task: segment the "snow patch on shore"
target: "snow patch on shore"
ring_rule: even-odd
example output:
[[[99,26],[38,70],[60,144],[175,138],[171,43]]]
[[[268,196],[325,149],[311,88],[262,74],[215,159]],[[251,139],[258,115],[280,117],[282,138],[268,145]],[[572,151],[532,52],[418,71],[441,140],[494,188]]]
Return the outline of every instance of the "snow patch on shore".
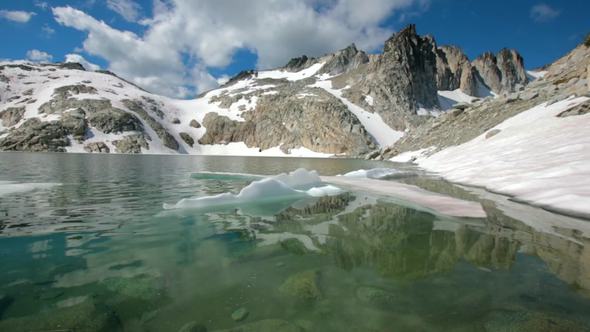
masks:
[[[556,117],[560,113],[589,100],[586,96],[568,99],[549,105],[545,103],[532,108],[513,117],[492,128],[497,134],[486,137],[487,132],[464,144],[447,148],[430,156],[424,156],[424,151],[409,152],[393,158],[392,162],[413,157],[418,165],[430,171],[436,172],[450,181],[476,186],[480,186],[492,191],[512,196],[517,200],[560,212],[586,217],[590,217],[590,152],[590,136],[587,131],[590,126],[590,114],[565,117]]]

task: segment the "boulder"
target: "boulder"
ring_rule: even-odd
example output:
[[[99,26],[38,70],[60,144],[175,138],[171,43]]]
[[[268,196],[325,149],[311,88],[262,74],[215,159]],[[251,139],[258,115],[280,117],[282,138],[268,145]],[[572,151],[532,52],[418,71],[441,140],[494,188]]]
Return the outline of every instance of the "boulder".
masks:
[[[103,142],[93,142],[85,145],[84,148],[85,151],[91,153],[110,153],[110,150],[108,146]]]
[[[191,147],[193,147],[194,143],[194,140],[191,135],[185,132],[180,132],[179,135],[183,140],[184,141]]]
[[[143,134],[132,135],[126,136],[122,139],[113,141],[113,145],[117,148],[117,152],[121,153],[138,154],[142,152],[142,148],[148,150],[149,150],[149,146]]]
[[[194,128],[201,128],[201,124],[196,120],[194,119],[190,121],[189,125]]]
[[[314,270],[301,272],[291,276],[280,286],[279,291],[284,294],[294,298],[299,301],[313,301],[321,298],[321,292],[319,286],[318,287],[319,272]]]

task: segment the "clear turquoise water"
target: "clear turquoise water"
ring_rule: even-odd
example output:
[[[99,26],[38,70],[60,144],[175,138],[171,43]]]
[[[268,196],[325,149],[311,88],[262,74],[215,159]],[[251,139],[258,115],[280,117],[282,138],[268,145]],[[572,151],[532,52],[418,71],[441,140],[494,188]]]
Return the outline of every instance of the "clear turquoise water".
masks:
[[[339,196],[236,209],[197,211],[164,211],[162,203],[174,203],[183,198],[236,191],[248,184],[248,179],[209,179],[191,175],[200,171],[276,174],[302,167],[331,175],[361,168],[391,167],[391,164],[353,160],[164,156],[99,156],[95,155],[0,153],[0,180],[21,183],[53,183],[57,185],[3,195],[0,181],[0,331],[177,331],[192,321],[193,331],[212,331],[236,328],[246,331],[582,331],[590,326],[590,254],[584,222],[511,202],[497,195],[472,193],[424,175],[402,180],[431,190],[480,201],[488,214],[488,219],[460,219],[443,217],[405,207],[385,198],[352,191]],[[243,308],[248,313],[240,318],[236,310]]]

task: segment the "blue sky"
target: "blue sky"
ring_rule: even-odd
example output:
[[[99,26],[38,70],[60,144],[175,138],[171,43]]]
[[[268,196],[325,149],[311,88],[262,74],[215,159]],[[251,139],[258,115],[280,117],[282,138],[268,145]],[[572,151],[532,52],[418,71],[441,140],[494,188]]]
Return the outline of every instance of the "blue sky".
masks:
[[[353,42],[371,52],[378,52],[387,36],[409,23],[416,23],[419,33],[433,35],[439,44],[454,44],[462,47],[471,59],[487,50],[495,52],[504,47],[515,48],[523,55],[527,68],[534,68],[550,62],[563,55],[578,44],[590,30],[590,1],[545,1],[523,0],[501,1],[459,0],[305,0],[294,1],[270,0],[235,1],[229,0],[206,1],[190,0],[60,0],[52,1],[30,0],[0,0],[0,58],[63,61],[68,54],[113,71],[155,92],[178,97],[189,97],[244,69],[274,67],[285,63],[292,57],[304,54],[316,56],[342,48]]]

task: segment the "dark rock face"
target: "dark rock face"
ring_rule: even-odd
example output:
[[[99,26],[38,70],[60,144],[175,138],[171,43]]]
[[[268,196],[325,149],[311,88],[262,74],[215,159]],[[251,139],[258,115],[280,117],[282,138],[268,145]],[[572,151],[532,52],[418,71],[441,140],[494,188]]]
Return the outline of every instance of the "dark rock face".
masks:
[[[282,144],[281,149],[287,153],[290,148],[304,147],[319,152],[338,154],[343,153],[354,155],[366,153],[372,142],[356,117],[351,114],[342,102],[323,90],[318,88],[310,90],[318,97],[299,99],[296,94],[281,94],[261,96],[255,110],[243,113],[245,121],[241,122],[231,120],[224,116],[220,116],[215,113],[208,113],[205,117],[203,123],[207,130],[204,136],[199,140],[199,144],[225,144],[231,142],[243,142],[250,147],[258,147],[266,149]],[[277,112],[277,108],[284,111]]]
[[[308,58],[305,54],[300,57],[292,58],[285,66],[284,68],[290,71],[296,72],[301,70],[303,69],[312,63],[314,59],[312,58]]]
[[[435,55],[436,45],[434,40],[431,36],[422,37],[417,35],[415,25],[411,25],[406,28],[395,35],[386,42],[384,47],[383,62],[388,70],[394,70],[391,80],[399,79],[406,80],[404,86],[411,96],[415,99],[416,103],[428,108],[438,106],[436,83],[436,59]]]
[[[145,105],[141,101],[133,100],[123,100],[123,104],[130,110],[134,112],[139,115],[142,119],[148,123],[150,127],[154,130],[165,146],[173,150],[178,150],[179,146],[175,138],[158,122],[152,117],[144,109]]]
[[[194,143],[194,140],[191,135],[185,132],[180,132],[179,134],[182,139],[190,146],[193,147]]]
[[[92,153],[110,153],[110,148],[103,142],[94,142],[88,144],[84,146],[84,150],[87,152]]]
[[[436,50],[437,58],[437,86],[438,90],[453,90],[460,89],[469,95],[475,96],[477,94],[476,77],[476,73],[467,57],[460,48],[453,46],[442,46]]]
[[[9,151],[19,151],[40,152],[44,151],[57,152],[65,152],[65,147],[69,145],[70,143],[67,137],[68,131],[59,121],[43,122],[36,118],[32,118],[27,120],[19,127],[10,131],[8,136],[0,140],[0,150]]]
[[[411,126],[416,117],[417,111],[420,107],[429,108],[438,108],[437,86],[436,47],[435,41],[429,36],[423,37],[416,35],[415,25],[410,25],[386,41],[383,54],[358,71],[359,82],[351,87],[364,95],[370,95],[375,101],[374,110],[378,112],[387,124],[396,129],[401,130]]]
[[[120,133],[126,131],[142,131],[143,127],[141,121],[134,115],[119,109],[113,108],[108,108],[103,110],[87,114],[88,122],[94,127],[105,133]]]
[[[196,128],[201,128],[201,125],[197,120],[193,119],[189,124],[191,127]]]
[[[87,129],[87,121],[85,117],[85,112],[79,108],[74,110],[67,112],[63,114],[60,120],[64,128],[66,128],[70,134],[80,141],[83,140]]]
[[[0,112],[0,119],[4,127],[9,127],[15,125],[19,122],[20,122],[25,112],[25,107],[10,107],[12,108],[8,108],[5,110]]]
[[[139,134],[135,135],[131,135],[127,136],[120,140],[113,141],[113,144],[116,148],[119,153],[138,154],[142,152],[141,148],[148,150],[149,146],[143,134]]]
[[[497,55],[487,52],[483,54],[474,60],[473,64],[482,80],[489,89],[497,93],[514,92],[518,86],[523,86],[527,84],[528,80],[524,68],[524,60],[516,50],[503,49]]]

